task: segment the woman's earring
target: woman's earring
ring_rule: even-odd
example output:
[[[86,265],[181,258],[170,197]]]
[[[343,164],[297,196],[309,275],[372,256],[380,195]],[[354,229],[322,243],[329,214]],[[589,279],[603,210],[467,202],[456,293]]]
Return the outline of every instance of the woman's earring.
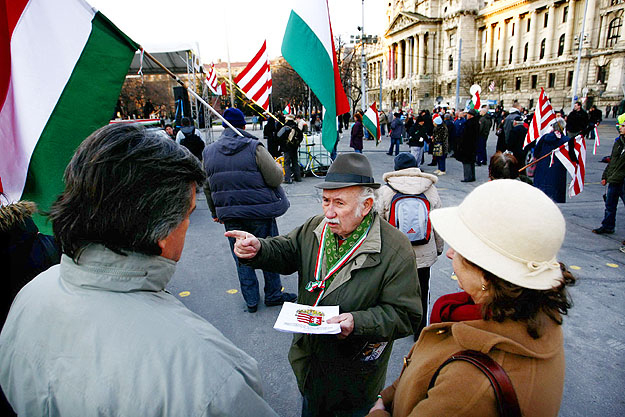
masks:
[[[482,284],[481,286],[481,290],[484,291],[488,290],[487,289],[487,286],[486,288],[485,284]]]

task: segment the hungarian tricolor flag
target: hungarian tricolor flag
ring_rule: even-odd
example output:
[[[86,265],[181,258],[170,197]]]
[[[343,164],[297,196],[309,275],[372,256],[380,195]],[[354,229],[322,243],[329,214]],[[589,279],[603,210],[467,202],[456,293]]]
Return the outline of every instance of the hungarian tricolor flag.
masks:
[[[322,143],[328,151],[332,150],[337,139],[337,116],[349,112],[349,104],[342,86],[335,51],[327,0],[295,0],[290,14],[282,44],[282,54],[287,61],[307,84],[321,102],[325,109],[322,134]]]
[[[63,173],[76,148],[91,132],[104,125],[112,118],[125,76],[138,45],[130,39],[104,16],[82,0],[0,0],[0,178],[2,190],[11,201],[26,199],[36,202],[41,210],[47,210],[64,188]],[[35,217],[38,226],[48,234],[52,226],[41,217]]]
[[[367,110],[364,115],[363,120],[363,125],[376,140],[376,144],[377,146],[380,142],[381,133],[380,129],[379,116],[377,109],[375,101]]]

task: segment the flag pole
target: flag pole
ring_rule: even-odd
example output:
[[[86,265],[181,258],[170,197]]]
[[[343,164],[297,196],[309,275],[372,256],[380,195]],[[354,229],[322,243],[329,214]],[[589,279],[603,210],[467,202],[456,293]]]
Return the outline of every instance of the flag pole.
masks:
[[[551,156],[551,152],[531,162],[518,170],[518,172],[521,172],[527,168],[532,166],[542,160],[550,156]]]
[[[228,31],[228,25],[225,26],[226,47],[227,51],[228,69],[228,78],[230,82],[231,84],[232,82],[232,77],[231,66],[229,50]],[[235,108],[234,101],[234,96],[232,90],[230,92],[230,97],[231,107]]]
[[[148,52],[144,50],[144,55],[151,59],[152,61],[162,69],[179,84],[185,88],[188,92],[198,100],[205,106],[224,123],[233,130],[240,136],[243,137],[243,135],[239,131],[208,103],[194,91],[189,87],[187,87],[181,79],[161,63],[153,56]]]
[[[227,79],[231,85],[231,92],[233,87],[235,88],[243,94],[245,98],[252,102],[257,106],[262,108],[262,106],[258,104],[255,100],[251,99],[245,95],[244,91],[236,84],[230,79]],[[270,112],[267,112],[270,116],[281,124],[284,125],[284,123],[283,123]],[[257,113],[262,114],[260,113],[254,109]]]

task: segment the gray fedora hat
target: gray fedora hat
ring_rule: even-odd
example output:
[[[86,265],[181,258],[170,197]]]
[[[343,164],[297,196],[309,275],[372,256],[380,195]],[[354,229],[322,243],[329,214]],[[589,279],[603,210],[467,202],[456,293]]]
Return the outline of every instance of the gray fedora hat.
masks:
[[[368,186],[376,189],[380,187],[380,183],[375,183],[371,165],[367,158],[363,155],[358,153],[346,153],[338,156],[331,165],[325,178],[325,182],[315,185],[315,187],[323,189],[338,189],[353,186]]]

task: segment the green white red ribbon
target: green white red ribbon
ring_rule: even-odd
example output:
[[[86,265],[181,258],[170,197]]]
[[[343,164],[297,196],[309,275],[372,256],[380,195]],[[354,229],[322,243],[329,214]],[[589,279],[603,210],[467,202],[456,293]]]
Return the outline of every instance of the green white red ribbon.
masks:
[[[307,291],[312,292],[320,288],[321,290],[313,306],[317,306],[325,291],[326,287],[326,280],[329,278],[342,267],[362,244],[368,235],[371,228],[371,223],[363,235],[348,252],[343,255],[337,262],[327,273],[325,277],[321,280],[322,270],[322,264],[323,254],[325,250],[326,238],[326,234],[328,223],[326,223],[323,228],[322,233],[322,237],[319,246],[315,268],[315,281],[309,282],[306,286]]]

